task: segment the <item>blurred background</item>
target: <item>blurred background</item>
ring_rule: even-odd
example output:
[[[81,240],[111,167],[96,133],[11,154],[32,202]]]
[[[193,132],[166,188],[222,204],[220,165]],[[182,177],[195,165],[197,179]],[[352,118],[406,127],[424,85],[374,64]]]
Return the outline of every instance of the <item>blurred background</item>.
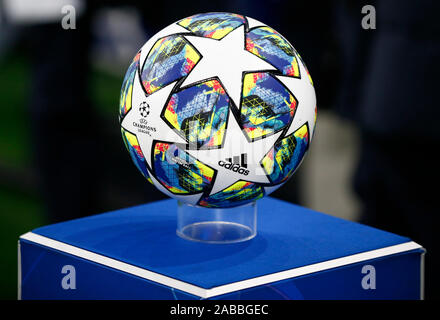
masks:
[[[159,1],[140,5],[134,1],[0,0],[0,299],[15,299],[17,282],[17,240],[20,235],[42,225],[158,200],[164,197],[146,182],[131,161],[120,136],[118,117],[119,94],[125,72],[137,51],[150,36],[176,20],[201,12],[224,11],[247,15],[268,24],[287,38],[303,57],[313,78],[318,102],[318,118],[315,137],[305,161],[291,180],[273,196],[323,212],[407,236],[427,248],[426,265],[426,299],[439,298],[438,262],[439,248],[434,236],[438,222],[439,211],[436,205],[440,139],[439,110],[436,93],[440,71],[440,27],[436,15],[440,8],[437,1],[299,1],[265,0],[221,1],[222,6],[210,1]],[[66,5],[74,6],[76,19],[74,29],[63,30],[61,8]],[[362,20],[370,11],[362,13],[364,5],[374,6],[376,19],[365,21],[370,29],[363,28]]]

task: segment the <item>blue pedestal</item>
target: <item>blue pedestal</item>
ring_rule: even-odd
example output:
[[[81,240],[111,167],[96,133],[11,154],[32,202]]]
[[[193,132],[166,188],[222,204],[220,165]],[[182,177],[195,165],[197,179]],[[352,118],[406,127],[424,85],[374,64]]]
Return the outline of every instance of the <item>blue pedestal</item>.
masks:
[[[19,244],[19,294],[22,299],[256,299],[421,299],[423,290],[423,248],[407,238],[356,223],[347,221],[271,198],[258,201],[258,235],[253,239],[243,243],[220,245],[186,241],[176,236],[176,200],[167,200],[42,227],[20,236]]]

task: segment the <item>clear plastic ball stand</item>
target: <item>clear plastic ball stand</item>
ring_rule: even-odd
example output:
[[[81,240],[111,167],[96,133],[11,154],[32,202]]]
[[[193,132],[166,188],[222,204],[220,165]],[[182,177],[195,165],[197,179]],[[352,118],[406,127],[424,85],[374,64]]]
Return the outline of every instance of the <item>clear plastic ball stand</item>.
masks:
[[[178,201],[177,224],[177,235],[184,239],[201,242],[220,244],[243,242],[251,239],[256,236],[257,218],[257,205],[255,201],[251,203],[238,207],[221,209],[222,208],[203,208],[195,206]]]

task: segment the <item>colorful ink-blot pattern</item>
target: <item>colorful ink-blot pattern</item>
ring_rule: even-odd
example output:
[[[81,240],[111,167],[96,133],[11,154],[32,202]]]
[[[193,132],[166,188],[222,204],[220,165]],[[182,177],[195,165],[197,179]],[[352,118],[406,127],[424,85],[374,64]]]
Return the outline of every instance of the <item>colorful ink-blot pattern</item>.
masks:
[[[191,194],[203,192],[211,184],[214,174],[214,170],[195,159],[176,145],[168,143],[159,142],[154,145],[154,154],[153,169],[157,178],[163,186],[173,193],[178,194]]]
[[[229,99],[219,81],[215,80],[211,80],[194,86],[176,93],[172,95],[165,109],[164,116],[165,120],[185,138],[191,146],[200,149],[219,148],[222,144],[225,132],[229,109]]]
[[[249,73],[244,77],[241,107],[241,123],[243,128],[250,140],[261,138],[267,135],[280,131],[289,125],[294,116],[297,102],[292,94],[277,80],[270,73]]]
[[[261,163],[273,184],[277,184],[285,182],[294,172],[296,170],[304,156],[309,144],[309,134],[307,125],[304,125],[295,132],[279,141],[275,145],[263,159]]]
[[[151,94],[163,87],[187,75],[199,60],[200,56],[197,52],[188,42],[183,36],[177,35],[171,35],[158,40],[150,51],[142,68],[141,76],[142,84],[147,94]]]
[[[119,115],[120,121],[124,115],[131,109],[132,94],[133,86],[133,82],[135,81],[135,77],[137,69],[138,69],[140,56],[140,52],[138,52],[131,63],[128,69],[124,78],[121,90],[119,105]]]
[[[125,145],[133,161],[138,169],[150,183],[154,184],[148,174],[147,166],[144,155],[139,145],[137,137],[133,134],[121,128],[122,137]]]

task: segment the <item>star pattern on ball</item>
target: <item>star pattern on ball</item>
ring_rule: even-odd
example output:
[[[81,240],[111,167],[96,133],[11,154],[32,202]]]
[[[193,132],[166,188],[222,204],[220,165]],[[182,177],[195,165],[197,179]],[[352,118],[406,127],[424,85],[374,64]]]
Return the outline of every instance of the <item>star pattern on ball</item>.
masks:
[[[239,180],[243,180],[256,183],[268,184],[270,181],[265,172],[260,162],[272,147],[281,134],[281,132],[274,134],[263,139],[257,140],[253,142],[249,142],[234,116],[231,113],[228,119],[227,129],[225,135],[223,148],[215,150],[186,150],[189,154],[205,164],[216,170],[217,174],[211,189],[210,194],[211,195],[223,190]],[[231,159],[244,157],[241,155],[245,155],[246,162],[245,169],[250,171],[248,175],[231,170],[231,168],[225,168],[224,163],[228,163]],[[241,163],[242,167],[245,164]]]
[[[138,105],[145,104],[149,106],[149,116],[145,119],[141,114],[141,110],[137,108],[131,108],[130,110],[123,119],[121,125],[124,129],[136,135],[141,149],[145,155],[150,155],[154,141],[168,141],[176,143],[182,143],[186,144],[186,142],[175,130],[170,128],[160,117],[162,111],[166,104],[170,94],[176,84],[176,81],[148,96],[145,95],[141,86],[140,81],[134,81],[133,88],[133,96],[132,101],[133,105]],[[151,157],[146,156],[146,161],[149,167],[152,168]],[[147,120],[140,123],[140,119]],[[138,73],[136,73],[136,77],[138,77]]]
[[[238,109],[242,93],[242,81],[243,73],[247,72],[267,70],[277,70],[274,66],[257,56],[251,53],[245,49],[245,26],[240,26],[231,32],[220,40],[202,37],[194,35],[185,35],[185,37],[202,56],[201,60],[196,64],[194,68],[185,79],[181,86],[189,86],[195,83],[214,77],[218,77],[223,87]]]

